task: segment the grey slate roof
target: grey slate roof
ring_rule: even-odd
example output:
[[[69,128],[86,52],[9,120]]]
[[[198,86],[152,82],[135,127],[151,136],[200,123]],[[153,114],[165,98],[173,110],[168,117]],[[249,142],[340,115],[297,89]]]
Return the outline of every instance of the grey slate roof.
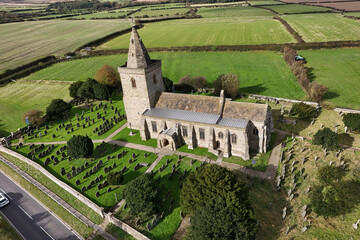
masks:
[[[239,119],[221,118],[220,115],[207,113],[197,112],[186,111],[182,110],[162,108],[154,108],[147,111],[143,114],[144,116],[153,117],[172,119],[180,120],[185,121],[195,122],[207,124],[217,125],[230,127],[241,128],[246,128],[249,120]]]

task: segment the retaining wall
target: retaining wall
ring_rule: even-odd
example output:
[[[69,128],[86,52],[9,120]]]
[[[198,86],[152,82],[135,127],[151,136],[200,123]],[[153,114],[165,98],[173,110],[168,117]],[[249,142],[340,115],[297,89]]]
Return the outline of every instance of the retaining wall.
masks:
[[[41,172],[50,179],[62,188],[84,203],[88,206],[94,211],[104,218],[105,216],[104,212],[104,208],[100,207],[78,192],[71,187],[54,176],[45,169],[40,165],[33,161],[27,158],[20,154],[13,151],[2,146],[0,146],[0,151],[10,155],[30,165]]]
[[[265,101],[278,102],[298,103],[302,103],[301,102],[306,104],[311,105],[315,107],[319,107],[321,105],[315,102],[303,101],[299,100],[285,99],[286,98],[272,97],[267,96],[252,94],[248,94],[249,98],[261,100]]]
[[[150,239],[130,226],[123,222],[117,219],[112,215],[114,214],[107,214],[106,217],[109,221],[110,222],[123,230],[135,238],[139,240],[150,240]]]

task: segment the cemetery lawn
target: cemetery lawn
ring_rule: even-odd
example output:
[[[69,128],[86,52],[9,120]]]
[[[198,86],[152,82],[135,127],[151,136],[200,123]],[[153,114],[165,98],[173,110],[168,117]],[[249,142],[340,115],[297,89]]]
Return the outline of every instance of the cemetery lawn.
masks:
[[[307,42],[335,41],[350,40],[360,40],[360,22],[356,20],[345,18],[338,14],[326,13],[328,14],[299,14],[283,16],[282,18],[288,22],[300,35]]]
[[[324,152],[321,147],[313,145],[306,140],[302,141],[297,139],[296,144],[292,149],[293,153],[290,161],[286,161],[290,151],[284,151],[284,163],[280,163],[279,169],[282,169],[282,165],[286,162],[287,170],[281,189],[280,194],[285,196],[291,185],[291,174],[290,172],[292,161],[295,161],[295,169],[294,174],[297,180],[296,194],[295,198],[287,203],[287,208],[292,210],[286,217],[281,232],[279,239],[289,239],[293,238],[300,239],[327,239],[331,240],[340,239],[360,239],[360,232],[351,226],[358,220],[360,212],[360,186],[352,175],[352,171],[359,168],[360,157],[360,153],[346,150],[341,152],[343,159],[348,166],[340,182],[334,184],[343,184],[341,188],[347,191],[345,195],[346,201],[350,206],[350,210],[343,214],[335,217],[330,217],[326,219],[322,216],[318,216],[311,207],[310,196],[304,191],[310,186],[310,194],[314,187],[320,183],[317,177],[318,169],[329,164],[331,160],[335,166],[340,166],[340,162],[336,156],[336,151],[330,151],[324,158]],[[307,218],[311,220],[311,227],[303,234],[300,229],[309,224],[303,222],[303,218],[300,216],[301,208],[305,204],[310,207],[310,211],[308,211]],[[285,228],[295,226],[285,238],[284,234]],[[304,174],[305,178],[304,180],[300,173],[300,168],[305,168]],[[306,158],[305,164],[302,164],[302,157]],[[300,154],[300,150],[305,147],[305,151]],[[314,160],[317,155],[319,160]],[[290,150],[291,146],[286,150]]]
[[[77,231],[79,234],[85,238],[89,237],[92,233],[93,229],[87,226],[80,221],[76,218],[47,195],[40,190],[25,179],[4,163],[0,160],[0,167],[2,171],[3,171],[13,179],[23,188],[29,192],[37,199],[54,212],[58,216],[64,221]],[[4,157],[18,166],[23,170],[27,172],[33,176],[37,180],[47,187],[49,187],[49,183],[57,186],[54,188],[49,188],[66,201],[72,203],[73,207],[77,209],[91,220],[98,224],[100,224],[103,220],[100,215],[97,214],[84,204],[68,193],[64,190],[60,189],[58,186],[49,179],[44,176],[41,172],[13,157],[4,153],[1,153]],[[42,180],[39,179],[41,176]]]
[[[98,183],[93,184],[91,188],[87,190],[82,194],[99,206],[103,207],[107,209],[111,207],[121,200],[122,190],[127,183],[145,172],[148,167],[141,167],[135,171],[134,168],[136,164],[142,162],[150,164],[157,158],[157,154],[149,153],[143,151],[107,144],[102,144],[102,148],[105,152],[100,153],[99,148],[100,144],[96,144],[97,148],[95,148],[93,156],[97,156],[96,160],[91,160],[94,158],[82,159],[76,159],[69,162],[67,154],[65,158],[61,162],[61,155],[57,155],[56,152],[64,145],[55,145],[55,148],[47,155],[39,159],[36,153],[36,162],[42,166],[53,175],[81,193],[81,189],[88,186],[92,180],[102,175],[103,179]],[[97,187],[99,183],[103,183],[106,179],[107,173],[103,172],[105,167],[113,166],[114,162],[116,166],[111,172],[120,171],[126,166],[127,170],[124,174],[124,178],[121,185],[117,186],[106,186],[99,191]],[[83,166],[87,161],[88,165],[85,170],[69,180],[68,180],[66,175],[60,175],[60,169],[64,166],[66,173],[72,173],[71,167],[77,168]],[[100,160],[104,163],[89,177],[83,179],[83,176],[97,165]],[[19,149],[12,149],[27,157],[28,152],[30,151],[29,144]],[[58,157],[59,163],[53,166],[54,161],[52,159],[46,167],[44,163],[46,159],[51,157],[51,155]],[[132,158],[132,154],[136,154],[136,161],[134,161],[130,164],[128,160]],[[128,152],[118,160],[117,155],[124,151]],[[95,195],[97,191],[101,195],[97,198]],[[76,185],[76,180],[80,180],[80,185]],[[108,194],[107,190],[110,187],[112,189]],[[144,153],[148,153],[148,157],[144,157]],[[108,155],[112,157],[110,160],[107,160]],[[46,145],[42,151],[47,149],[48,145]]]
[[[182,152],[195,154],[197,155],[206,157],[212,160],[216,161],[218,157],[215,154],[208,152],[208,148],[200,147],[198,147],[194,149],[188,149],[188,145],[184,145],[179,148],[176,150]]]
[[[160,53],[149,53],[153,59],[161,59],[162,62],[163,76],[168,78],[177,84],[181,78],[187,75],[192,76],[205,76],[210,86],[220,74],[229,73],[233,73],[237,74],[240,82],[240,91],[248,93],[287,98],[294,99],[304,99],[306,95],[298,83],[296,79],[285,62],[281,53],[266,51],[253,51],[249,52],[182,52]],[[114,67],[117,67],[125,63],[127,55],[123,54],[121,55],[111,55],[77,60],[55,64],[47,68],[37,72],[25,78],[28,80],[55,80],[70,81],[85,80],[89,77],[93,77],[98,69],[106,63]]]
[[[11,69],[49,55],[62,55],[70,51],[73,51],[80,46],[104,36],[129,27],[128,22],[117,20],[102,20],[94,21],[86,20],[82,21],[70,20],[48,20],[46,21],[30,21],[13,23],[4,25],[0,25],[0,45],[2,50],[0,54],[0,73],[6,69]]]
[[[181,159],[178,164],[178,155],[173,155],[171,156],[164,156],[156,166],[153,171],[155,173],[154,177],[160,181],[158,185],[160,190],[160,197],[162,200],[160,207],[160,213],[164,211],[164,217],[151,231],[147,231],[146,226],[147,223],[152,221],[152,219],[148,219],[142,222],[137,228],[151,239],[156,240],[170,240],[173,236],[180,224],[182,219],[180,215],[180,207],[179,202],[181,185],[185,178],[179,179],[186,169],[186,177],[191,172],[195,171],[195,169],[201,165],[201,162],[194,160],[193,164],[191,164],[191,159],[186,157]],[[124,220],[135,228],[136,226],[135,222],[137,218],[131,216],[128,209],[121,209],[115,216],[120,219]],[[171,174],[173,164],[175,164],[177,172],[170,180],[169,177]],[[174,199],[174,203],[172,208],[170,211],[171,199]],[[159,170],[163,165],[165,168],[161,173]],[[169,164],[166,167],[166,159],[170,160]],[[168,192],[170,192],[170,197],[167,197]]]
[[[266,171],[268,165],[268,161],[270,157],[272,150],[275,146],[274,145],[277,135],[277,133],[272,133],[269,145],[268,150],[266,153],[262,153],[258,155],[257,154],[258,158],[252,158],[249,160],[244,160],[240,157],[235,156],[231,156],[228,158],[223,157],[223,161],[231,163],[239,164],[239,165],[251,168],[260,171]],[[256,164],[252,164],[253,159],[256,160]]]
[[[6,85],[0,86],[0,111],[1,115],[0,122],[0,136],[8,136],[11,132],[15,132],[18,128],[23,127],[27,124],[22,119],[25,112],[31,109],[36,109],[44,111],[50,103],[52,99],[61,98],[68,102],[71,98],[68,94],[68,88],[71,83],[53,82],[30,82],[18,81],[15,83],[10,83]]]
[[[39,130],[34,129],[34,133],[29,137],[26,135],[24,135],[24,142],[28,143],[47,142],[51,142],[66,141],[72,138],[73,135],[85,135],[89,136],[93,140],[100,139],[104,139],[127,122],[125,118],[117,123],[114,122],[114,126],[110,130],[99,136],[98,132],[94,133],[95,128],[100,128],[99,126],[103,124],[105,120],[97,119],[97,114],[98,112],[107,120],[111,121],[111,118],[115,116],[117,117],[119,116],[113,112],[116,110],[111,110],[111,106],[118,109],[121,114],[125,114],[123,102],[120,96],[118,96],[113,100],[111,105],[109,101],[102,101],[103,104],[107,104],[108,108],[104,111],[101,107],[99,110],[95,110],[95,105],[99,105],[101,103],[98,101],[94,102],[93,112],[88,108],[83,105],[76,107],[75,106],[71,109],[69,119],[70,117],[71,122],[64,120],[57,120],[53,121],[53,127],[48,122],[49,129],[46,131],[45,126],[40,127]],[[72,123],[74,131],[71,132],[63,127],[59,129],[59,125],[63,123],[66,125]],[[86,123],[85,118],[89,117],[96,120],[94,124],[90,120],[90,126]],[[77,121],[76,113],[80,117],[83,111],[84,111],[84,120]],[[77,123],[79,123],[81,127],[77,127]],[[85,124],[85,128],[82,127],[82,124]],[[38,137],[41,132],[42,137]],[[55,138],[51,137],[55,133]],[[34,134],[38,135],[35,139]],[[47,131],[47,134],[43,133]]]
[[[2,240],[20,240],[22,239],[18,234],[11,226],[7,221],[1,214],[0,217],[0,233]]]
[[[360,109],[359,92],[360,94],[360,83],[359,79],[360,73],[360,48],[346,48],[342,49],[332,49],[310,50],[299,51],[298,53],[305,57],[307,61],[306,67],[310,70],[314,78],[314,80],[328,87],[330,91],[325,95],[325,99],[340,107],[348,107],[358,109]]]
[[[287,5],[281,5],[267,6],[265,7],[271,9],[281,14],[286,14],[308,12],[325,12],[334,11],[331,9],[322,7],[312,6],[303,5],[293,4],[289,4]]]
[[[139,29],[139,34],[143,40],[147,48],[160,47],[192,46],[215,45],[245,45],[279,43],[286,43],[295,42],[295,40],[279,22],[271,19],[255,21],[245,20],[245,21],[228,18],[228,20],[219,20],[216,18],[206,23],[204,19],[191,19],[173,20],[148,24],[143,28]],[[98,48],[103,49],[115,49],[128,48],[129,42],[130,34],[124,34],[105,43]]]
[[[156,146],[157,148],[157,139],[151,139],[144,141],[141,138],[140,134],[138,130],[132,130],[134,134],[133,136],[129,135],[130,133],[130,129],[126,127],[125,129],[124,129],[114,137],[112,138],[115,140],[123,141],[132,143],[150,146],[155,148]]]
[[[200,15],[204,18],[211,18],[224,17],[228,18],[233,17],[243,17],[247,18],[251,17],[256,18],[274,16],[274,15],[275,14],[268,10],[264,9],[249,7],[241,7],[237,6],[237,7],[233,6],[235,7],[229,7],[207,8],[200,8],[196,15]]]

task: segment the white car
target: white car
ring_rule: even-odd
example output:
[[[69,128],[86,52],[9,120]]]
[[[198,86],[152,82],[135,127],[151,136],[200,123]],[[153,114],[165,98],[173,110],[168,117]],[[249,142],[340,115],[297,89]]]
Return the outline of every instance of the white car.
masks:
[[[6,206],[8,203],[9,205],[9,200],[8,199],[4,194],[0,193],[0,208]]]

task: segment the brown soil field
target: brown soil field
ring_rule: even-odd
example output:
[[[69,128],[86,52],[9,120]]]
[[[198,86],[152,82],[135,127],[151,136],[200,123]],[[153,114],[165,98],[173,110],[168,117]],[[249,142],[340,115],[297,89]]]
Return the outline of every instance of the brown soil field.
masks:
[[[290,3],[314,3],[329,2],[343,2],[347,0],[280,0],[281,2]],[[307,4],[310,5],[314,5],[312,4]]]
[[[325,7],[329,7],[334,8],[339,10],[348,11],[360,11],[360,1],[355,1],[357,2],[342,2],[324,3],[311,3],[311,5],[321,6]]]

